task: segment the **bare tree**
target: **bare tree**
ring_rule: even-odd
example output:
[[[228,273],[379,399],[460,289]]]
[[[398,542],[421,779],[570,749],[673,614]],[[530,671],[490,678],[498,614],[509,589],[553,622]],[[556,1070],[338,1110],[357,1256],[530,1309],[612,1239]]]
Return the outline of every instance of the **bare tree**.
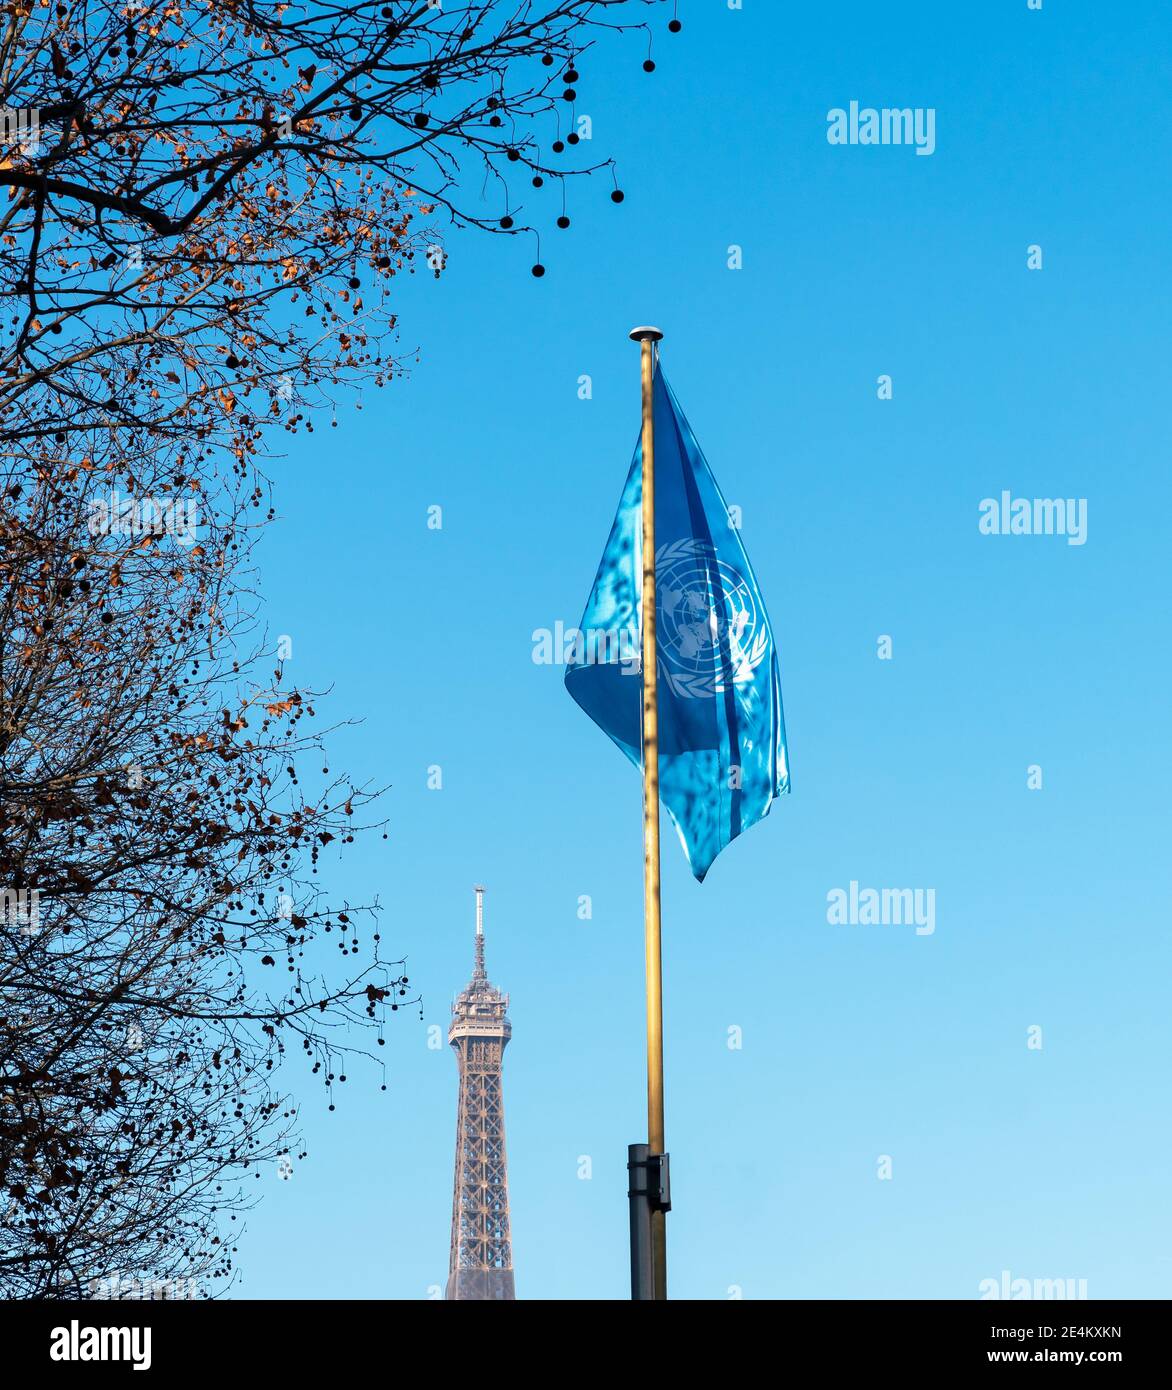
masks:
[[[422,222],[441,204],[457,222],[533,239],[535,272],[544,270],[520,194],[564,182],[583,143],[570,126],[594,34],[661,0],[513,0],[509,3],[349,0],[312,6],[220,0],[192,8],[178,0],[76,0],[42,8],[13,0],[0,50],[0,95],[11,113],[37,113],[38,139],[12,140],[0,176],[10,198],[0,222],[0,292],[10,301],[9,343],[0,358],[0,439],[50,438],[59,444],[97,419],[184,441],[224,440],[241,458],[255,451],[267,423],[299,430],[334,384],[366,378],[382,385],[393,371],[395,315],[388,291],[396,274],[413,269],[430,242],[433,273],[444,255]],[[623,201],[609,160],[577,169],[603,177],[602,195]],[[467,188],[478,179],[487,204],[474,213]]]
[[[136,479],[150,505],[118,497],[97,467],[9,481],[0,510],[0,876],[6,908],[0,930],[0,1286],[14,1296],[64,1293],[131,1271],[148,1278],[226,1275],[232,1265],[217,1215],[247,1204],[238,1181],[288,1149],[296,1108],[273,1087],[274,1066],[292,1043],[332,1092],[361,1025],[381,1033],[382,1010],[407,998],[402,967],[381,963],[377,930],[358,927],[369,913],[325,908],[311,880],[323,847],[352,841],[371,795],[306,765],[321,758],[320,739],[306,732],[313,698],[284,688],[279,666],[268,681],[252,679],[258,663],[239,660],[255,636],[241,563],[249,540],[222,496],[217,521],[189,528],[193,514],[168,495],[153,452]],[[321,977],[321,942],[332,938],[345,962],[330,985]],[[312,796],[303,792],[307,770],[320,783]]]

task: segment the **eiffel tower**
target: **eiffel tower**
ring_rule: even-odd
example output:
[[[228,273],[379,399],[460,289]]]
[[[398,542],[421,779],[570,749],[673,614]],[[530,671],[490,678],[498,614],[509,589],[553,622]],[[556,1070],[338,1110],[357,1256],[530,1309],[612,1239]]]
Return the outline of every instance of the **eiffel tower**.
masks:
[[[459,1071],[459,1093],[449,1272],[446,1293],[447,1300],[515,1300],[510,1233],[502,1081],[502,1055],[512,1033],[507,1013],[509,998],[488,981],[484,965],[483,887],[476,886],[475,964],[471,981],[453,1002],[449,1042],[456,1052]]]

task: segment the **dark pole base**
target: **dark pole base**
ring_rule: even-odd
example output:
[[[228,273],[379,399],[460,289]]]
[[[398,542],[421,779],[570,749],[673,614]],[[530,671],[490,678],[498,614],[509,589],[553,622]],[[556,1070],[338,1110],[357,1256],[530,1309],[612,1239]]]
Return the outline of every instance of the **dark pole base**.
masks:
[[[631,1269],[631,1299],[652,1301],[656,1298],[652,1234],[652,1212],[667,1212],[671,1208],[668,1154],[651,1154],[647,1143],[628,1145]]]

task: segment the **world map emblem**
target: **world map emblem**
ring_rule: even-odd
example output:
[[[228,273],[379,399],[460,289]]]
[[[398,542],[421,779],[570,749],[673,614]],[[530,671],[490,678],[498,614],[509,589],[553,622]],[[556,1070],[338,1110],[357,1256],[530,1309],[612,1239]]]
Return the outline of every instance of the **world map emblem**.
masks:
[[[770,633],[750,583],[710,545],[691,537],[665,544],[656,552],[657,618],[657,647],[663,679],[675,695],[685,698],[707,698],[724,692],[728,686],[749,682],[769,651]]]

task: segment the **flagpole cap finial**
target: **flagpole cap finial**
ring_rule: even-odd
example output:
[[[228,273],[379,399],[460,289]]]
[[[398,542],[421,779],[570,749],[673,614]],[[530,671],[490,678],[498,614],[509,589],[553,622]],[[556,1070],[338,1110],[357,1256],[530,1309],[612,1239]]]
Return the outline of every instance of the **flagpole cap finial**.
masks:
[[[631,340],[640,342],[645,341],[658,342],[665,336],[659,328],[652,326],[639,326],[632,329],[628,335]]]

